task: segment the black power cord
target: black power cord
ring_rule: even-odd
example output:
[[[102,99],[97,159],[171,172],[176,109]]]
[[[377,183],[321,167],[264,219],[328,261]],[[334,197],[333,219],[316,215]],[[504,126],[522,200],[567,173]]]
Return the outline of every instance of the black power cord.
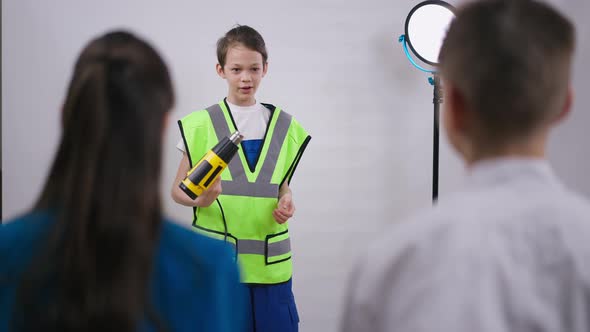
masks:
[[[224,242],[227,242],[228,231],[227,224],[224,212],[221,204],[218,198],[216,198],[216,201],[220,209],[222,216],[223,223],[224,227]]]

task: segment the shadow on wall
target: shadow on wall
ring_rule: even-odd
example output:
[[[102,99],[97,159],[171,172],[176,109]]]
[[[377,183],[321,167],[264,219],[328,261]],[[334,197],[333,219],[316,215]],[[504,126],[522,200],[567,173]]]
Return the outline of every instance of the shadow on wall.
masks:
[[[406,57],[404,53],[402,45],[398,40],[399,36],[403,34],[403,30],[400,24],[400,32],[381,31],[372,38],[371,42],[375,51],[374,54],[376,55],[375,62],[379,67],[382,67],[380,84],[391,87],[391,90],[403,95],[410,95],[414,93],[418,87],[423,85],[426,80],[425,76],[417,74],[417,70],[413,67]]]

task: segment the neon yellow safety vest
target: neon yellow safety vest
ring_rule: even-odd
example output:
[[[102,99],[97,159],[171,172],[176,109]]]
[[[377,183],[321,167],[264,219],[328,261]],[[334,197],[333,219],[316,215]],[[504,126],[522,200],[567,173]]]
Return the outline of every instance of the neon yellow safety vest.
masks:
[[[292,275],[291,248],[287,223],[279,224],[273,219],[272,212],[277,207],[279,188],[285,181],[290,182],[299,161],[311,137],[291,115],[272,105],[263,104],[272,111],[258,160],[251,170],[241,147],[221,176],[222,193],[218,198],[220,204],[213,203],[209,208],[194,208],[193,226],[196,230],[212,237],[226,240],[233,245],[242,271],[242,282],[250,284],[275,284],[288,281]],[[225,100],[204,110],[195,112],[178,121],[190,164],[192,168],[204,154],[224,137],[229,135],[237,129]]]

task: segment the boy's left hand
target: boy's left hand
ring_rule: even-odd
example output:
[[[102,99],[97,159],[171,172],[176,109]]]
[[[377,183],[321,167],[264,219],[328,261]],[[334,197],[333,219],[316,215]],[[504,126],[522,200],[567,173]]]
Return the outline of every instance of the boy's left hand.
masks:
[[[290,192],[284,194],[279,200],[276,208],[273,212],[273,216],[277,223],[282,224],[286,222],[290,218],[293,216],[295,209],[292,199],[292,195]]]

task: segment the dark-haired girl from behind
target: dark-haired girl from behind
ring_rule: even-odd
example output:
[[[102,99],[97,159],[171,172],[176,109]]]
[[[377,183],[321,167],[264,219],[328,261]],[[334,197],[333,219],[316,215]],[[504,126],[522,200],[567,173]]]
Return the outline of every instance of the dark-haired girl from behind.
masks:
[[[54,161],[38,200],[31,211],[0,227],[0,331],[240,331],[243,320],[244,294],[231,250],[222,243],[176,226],[163,216],[160,201],[160,168],[163,137],[169,112],[174,104],[173,88],[167,67],[160,56],[148,43],[128,32],[118,31],[108,33],[93,40],[84,48],[76,63],[61,114],[63,131]]]

